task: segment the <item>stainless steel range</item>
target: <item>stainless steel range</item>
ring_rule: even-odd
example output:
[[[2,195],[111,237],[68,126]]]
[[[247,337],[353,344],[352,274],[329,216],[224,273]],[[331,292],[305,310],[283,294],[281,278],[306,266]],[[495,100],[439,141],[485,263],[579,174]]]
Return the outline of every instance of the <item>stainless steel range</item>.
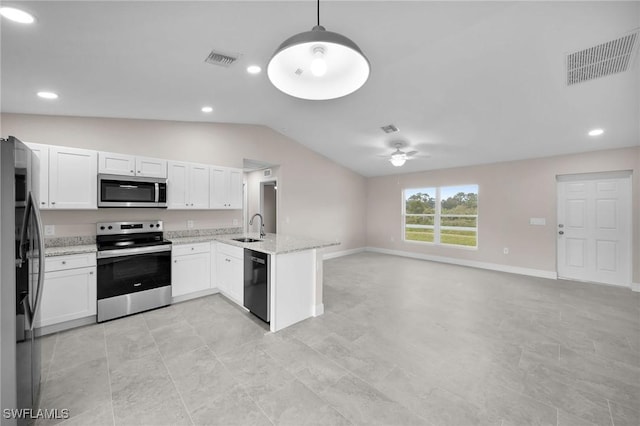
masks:
[[[138,222],[114,222],[97,224],[97,320],[100,322],[164,306],[171,304],[171,242],[164,239],[162,221],[142,221]]]

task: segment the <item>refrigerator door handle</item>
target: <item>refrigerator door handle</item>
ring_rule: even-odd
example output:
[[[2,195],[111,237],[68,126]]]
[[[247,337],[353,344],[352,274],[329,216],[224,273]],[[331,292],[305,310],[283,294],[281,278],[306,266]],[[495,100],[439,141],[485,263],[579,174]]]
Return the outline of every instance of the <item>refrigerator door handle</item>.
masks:
[[[22,307],[23,309],[26,322],[26,326],[25,329],[27,328],[32,331],[33,327],[34,314],[30,307],[28,299],[28,295],[24,295],[24,296],[21,301]]]
[[[16,261],[16,266],[21,268],[26,261],[26,247],[28,226],[30,217],[30,213],[32,206],[31,204],[33,201],[30,193],[26,203],[22,223],[21,236],[20,243],[18,249],[18,255]]]
[[[29,196],[29,203],[33,211],[36,224],[36,228],[38,240],[38,260],[39,264],[38,271],[37,288],[32,311],[32,321],[30,321],[30,329],[33,330],[34,325],[34,321],[36,317],[42,295],[42,291],[44,280],[45,257],[44,254],[45,249],[43,236],[42,221],[39,209],[33,198],[33,195],[30,191]]]

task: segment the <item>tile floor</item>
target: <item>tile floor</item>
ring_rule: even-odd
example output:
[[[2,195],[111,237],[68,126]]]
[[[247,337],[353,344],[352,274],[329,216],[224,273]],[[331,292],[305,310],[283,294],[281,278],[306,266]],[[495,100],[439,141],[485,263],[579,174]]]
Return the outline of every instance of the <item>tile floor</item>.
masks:
[[[44,376],[42,408],[69,408],[71,416],[63,425],[272,425],[499,425],[640,425],[640,294],[623,289],[582,283],[541,279],[369,253],[325,261],[324,314],[273,334],[219,294],[135,316],[52,335],[44,338]]]

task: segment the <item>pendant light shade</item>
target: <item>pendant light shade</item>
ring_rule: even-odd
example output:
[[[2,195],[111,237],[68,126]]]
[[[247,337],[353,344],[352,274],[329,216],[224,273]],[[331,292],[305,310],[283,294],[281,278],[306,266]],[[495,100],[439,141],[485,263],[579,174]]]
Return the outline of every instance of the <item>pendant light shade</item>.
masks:
[[[312,30],[297,34],[284,41],[278,48],[269,62],[267,71],[269,79],[275,87],[287,94],[297,98],[313,100],[323,100],[339,98],[354,92],[367,82],[370,72],[370,65],[368,60],[357,45],[352,40],[338,33],[327,31],[321,25],[316,25]]]

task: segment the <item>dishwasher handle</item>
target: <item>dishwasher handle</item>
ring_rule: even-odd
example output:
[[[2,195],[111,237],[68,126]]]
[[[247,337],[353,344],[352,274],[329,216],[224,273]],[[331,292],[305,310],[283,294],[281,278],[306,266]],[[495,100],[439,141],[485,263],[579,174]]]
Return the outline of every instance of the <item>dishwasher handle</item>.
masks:
[[[263,265],[265,264],[265,260],[254,256],[250,256],[250,260],[255,263],[258,263]]]

